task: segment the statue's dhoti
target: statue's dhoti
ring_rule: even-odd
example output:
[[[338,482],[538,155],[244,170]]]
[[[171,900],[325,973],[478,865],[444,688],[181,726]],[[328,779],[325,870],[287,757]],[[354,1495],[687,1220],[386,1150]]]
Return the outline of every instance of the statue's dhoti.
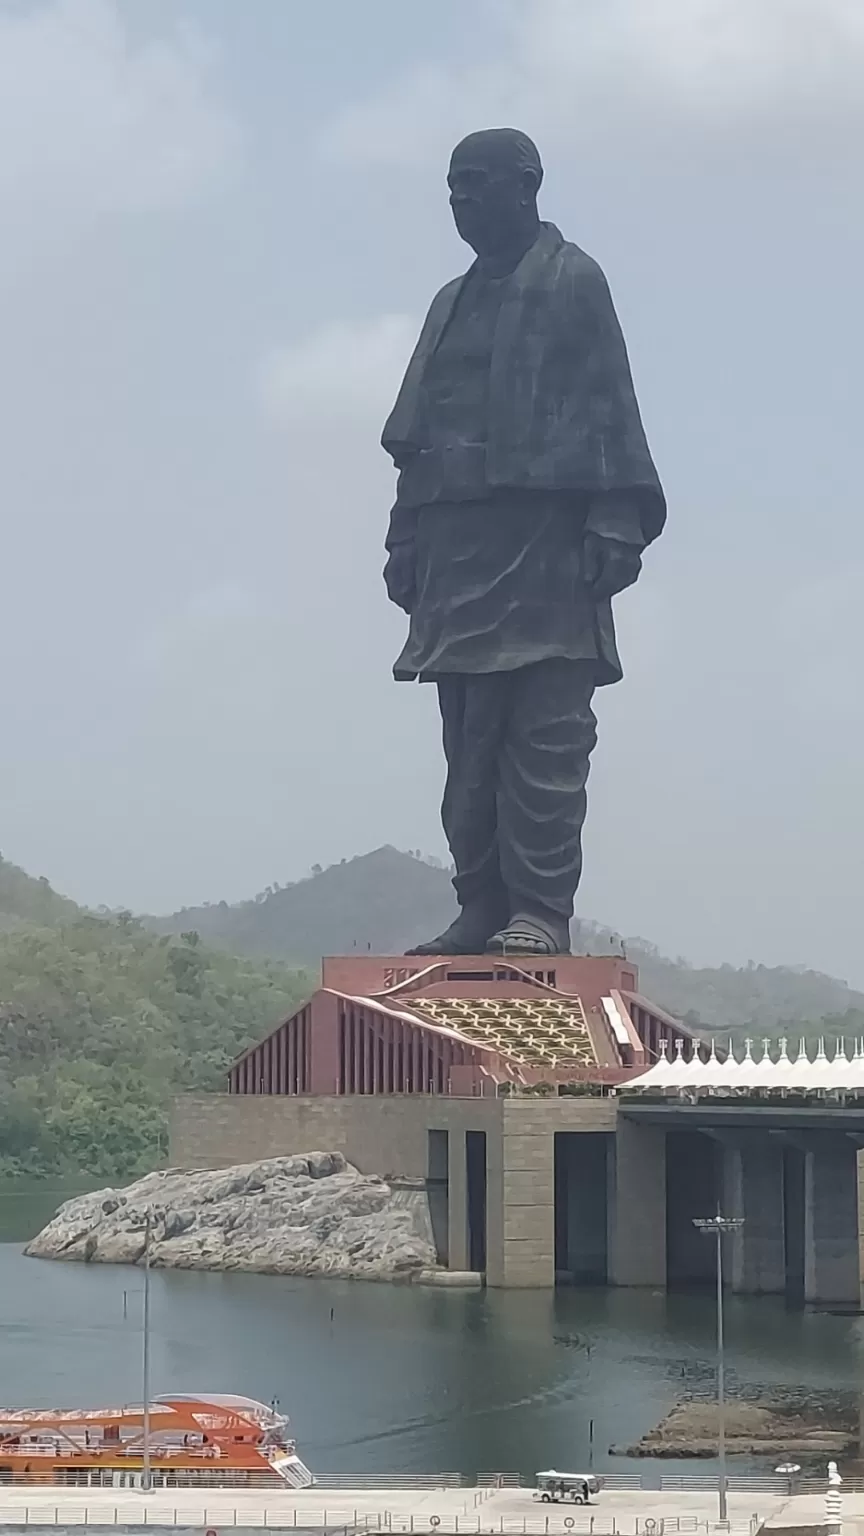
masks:
[[[596,721],[591,705],[596,669],[589,663],[556,658],[508,672],[438,677],[437,684],[448,770],[441,817],[456,869],[454,884],[461,908],[484,914],[481,924],[491,933],[520,912],[545,921],[564,940],[581,872],[581,835],[586,813],[586,787],[590,756],[596,741]]]

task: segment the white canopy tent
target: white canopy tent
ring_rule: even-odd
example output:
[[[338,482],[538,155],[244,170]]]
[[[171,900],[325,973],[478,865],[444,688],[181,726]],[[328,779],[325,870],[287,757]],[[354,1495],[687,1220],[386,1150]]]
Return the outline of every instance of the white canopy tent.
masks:
[[[659,1059],[643,1074],[627,1083],[625,1093],[709,1095],[780,1093],[786,1095],[815,1094],[864,1095],[864,1042],[857,1040],[850,1044],[843,1040],[836,1042],[831,1055],[826,1052],[824,1039],[819,1042],[812,1060],[802,1040],[794,1057],[789,1055],[787,1039],[783,1038],[775,1044],[763,1038],[760,1055],[754,1059],[751,1040],[746,1040],[741,1058],[735,1055],[731,1040],[722,1061],[718,1056],[715,1042],[694,1045],[690,1057],[685,1057],[681,1039],[671,1060],[663,1041]]]

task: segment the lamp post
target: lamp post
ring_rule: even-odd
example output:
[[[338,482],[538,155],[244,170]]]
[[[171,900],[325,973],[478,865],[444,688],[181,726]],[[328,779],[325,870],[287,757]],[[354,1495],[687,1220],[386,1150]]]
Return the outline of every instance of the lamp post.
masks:
[[[725,1424],[725,1371],[722,1240],[725,1233],[740,1230],[744,1219],[723,1217],[718,1206],[717,1214],[711,1218],[694,1220],[694,1226],[705,1235],[712,1235],[716,1243],[717,1344],[718,1464],[719,1521],[727,1522],[727,1490]]]
[[[150,1454],[150,1262],[151,1213],[148,1209],[145,1221],[143,1306],[142,1385],[143,1407],[142,1478],[141,1486],[143,1493],[150,1493],[152,1489]]]

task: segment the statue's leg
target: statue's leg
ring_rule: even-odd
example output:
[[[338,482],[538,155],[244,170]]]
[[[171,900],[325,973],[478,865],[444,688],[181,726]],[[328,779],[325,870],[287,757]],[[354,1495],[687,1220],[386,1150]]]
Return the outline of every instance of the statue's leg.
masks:
[[[591,705],[594,683],[593,665],[558,658],[539,663],[514,672],[507,727],[501,753],[498,828],[500,866],[510,906],[507,924],[490,939],[490,950],[497,953],[544,955],[570,952],[569,926],[582,866],[581,836],[587,808],[586,788],[591,752],[596,742],[596,721]]]
[[[442,821],[456,871],[453,882],[461,912],[445,932],[408,952],[414,954],[484,954],[489,936],[506,922],[510,911],[499,868],[496,794],[500,753],[506,728],[511,673],[492,674],[440,676],[437,687],[442,720],[447,776],[442,806]]]

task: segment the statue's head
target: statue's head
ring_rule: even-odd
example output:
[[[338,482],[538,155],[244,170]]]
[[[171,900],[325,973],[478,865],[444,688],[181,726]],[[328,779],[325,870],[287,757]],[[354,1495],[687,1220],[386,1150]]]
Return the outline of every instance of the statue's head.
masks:
[[[479,255],[491,255],[513,243],[537,221],[536,199],[544,173],[537,148],[528,136],[516,129],[492,129],[471,134],[458,144],[452,154],[448,176],[451,205],[458,233]]]

